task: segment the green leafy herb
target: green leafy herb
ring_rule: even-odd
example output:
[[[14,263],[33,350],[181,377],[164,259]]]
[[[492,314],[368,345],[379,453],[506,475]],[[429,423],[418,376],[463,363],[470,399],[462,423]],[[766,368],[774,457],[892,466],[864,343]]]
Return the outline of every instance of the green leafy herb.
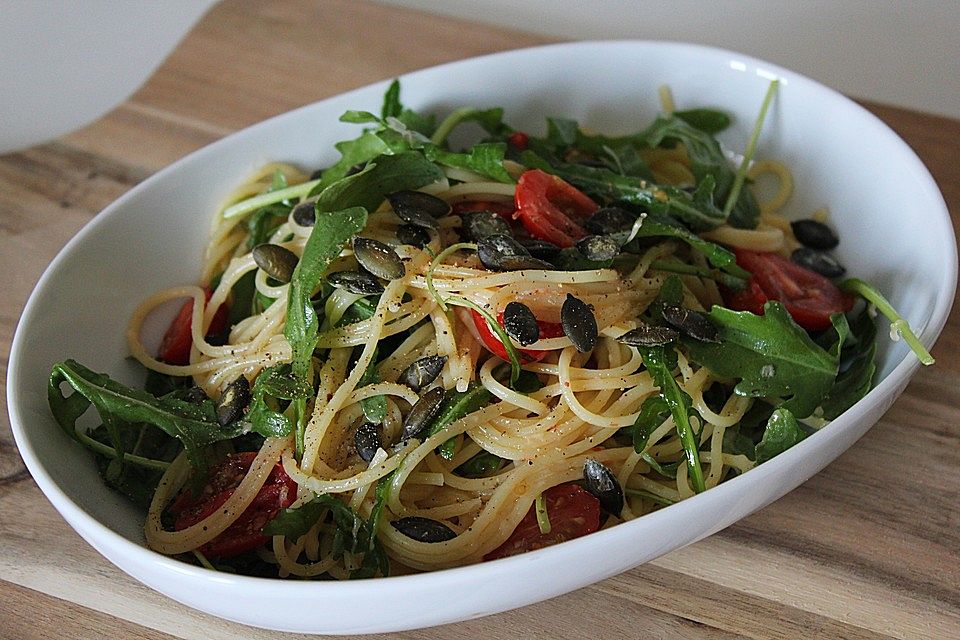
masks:
[[[387,410],[387,404],[386,397],[382,395],[377,395],[362,399],[361,406],[366,419],[374,424],[378,424],[382,423],[386,416]],[[375,384],[381,381],[376,367],[377,351],[375,350],[373,356],[358,383],[357,387],[360,388],[371,384]]]
[[[781,407],[775,410],[769,420],[761,442],[756,447],[756,462],[759,464],[771,459],[803,440],[807,435],[791,412]]]
[[[650,443],[649,440],[654,431],[659,428],[671,413],[671,409],[665,398],[660,394],[648,396],[642,404],[637,418],[631,430],[634,448],[637,453],[643,452]]]
[[[800,417],[810,416],[831,388],[837,375],[838,365],[836,359],[812,340],[806,332],[796,324],[779,302],[768,302],[764,308],[764,315],[760,316],[747,312],[739,312],[715,306],[707,316],[719,327],[721,343],[708,343],[691,340],[685,341],[692,359],[720,376],[742,380],[735,386],[735,392],[743,396],[785,398],[784,407]]]
[[[466,152],[458,153],[431,146],[424,149],[425,156],[430,160],[441,165],[469,170],[503,183],[514,183],[513,179],[503,167],[503,163],[506,151],[506,143],[482,143],[473,146]]]
[[[202,448],[210,444],[235,437],[243,431],[239,423],[222,429],[217,421],[213,403],[208,399],[200,403],[193,403],[165,396],[159,399],[144,391],[133,389],[115,381],[103,374],[95,373],[71,359],[54,365],[48,385],[48,402],[58,423],[71,438],[77,439],[77,419],[92,405],[97,410],[115,448],[122,451],[119,429],[123,423],[145,423],[155,426],[182,442],[194,466],[203,467]],[[66,398],[60,388],[61,383],[66,383],[76,391]]]
[[[478,478],[490,476],[498,471],[504,463],[504,459],[496,455],[486,451],[482,451],[477,454],[456,468],[455,473],[461,476],[471,478]]]
[[[481,385],[474,383],[464,392],[458,392],[448,393],[445,398],[438,414],[427,428],[426,432],[428,437],[434,435],[452,423],[490,404],[493,397],[487,389]],[[440,452],[447,459],[451,459],[454,451],[444,450]]]
[[[664,347],[649,347],[639,349],[644,362],[659,390],[660,397],[669,408],[684,450],[689,479],[695,492],[700,493],[706,489],[699,454],[699,445],[689,418],[693,415],[692,400],[679,386],[673,376],[672,369]]]
[[[674,116],[683,120],[692,126],[711,135],[716,135],[729,127],[731,123],[731,118],[724,112],[717,110],[705,108],[698,108],[696,109],[673,111]]]

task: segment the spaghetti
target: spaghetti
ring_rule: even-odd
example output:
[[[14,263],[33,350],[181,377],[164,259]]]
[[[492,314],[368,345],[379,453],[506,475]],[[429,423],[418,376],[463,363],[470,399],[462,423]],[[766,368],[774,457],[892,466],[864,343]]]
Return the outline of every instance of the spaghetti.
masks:
[[[217,213],[202,271],[205,287],[177,287],[148,297],[133,314],[126,334],[132,356],[155,375],[189,381],[203,391],[199,406],[232,409],[226,398],[241,397],[239,418],[220,425],[226,435],[204,444],[207,470],[189,445],[163,466],[146,516],[146,543],[163,554],[188,554],[226,566],[238,555],[281,576],[341,578],[453,567],[550,544],[600,527],[599,504],[618,506],[603,517],[608,525],[642,516],[749,470],[762,459],[763,429],[781,410],[768,394],[741,393],[729,371],[713,371],[700,354],[714,341],[667,319],[672,308],[700,316],[751,289],[724,246],[787,255],[800,244],[782,212],[793,187],[788,169],[771,159],[753,163],[748,178],[770,173],[780,184],[775,196],[758,204],[747,194],[745,207],[755,209],[753,225],[735,224],[741,202],[731,203],[733,215],[710,225],[667,215],[695,207],[704,180],[732,183],[728,174],[706,176],[690,149],[708,134],[681,120],[666,92],[668,114],[644,135],[615,139],[578,133],[575,140],[532,139],[499,123],[487,129],[492,141],[457,154],[411,131],[415,120],[388,106],[372,131],[433,166],[434,176],[412,187],[379,194],[357,235],[383,245],[401,267],[395,277],[380,277],[367,256],[348,241],[336,246],[320,279],[305,293],[306,317],[316,322],[299,374],[290,313],[299,302],[293,286],[316,247],[330,192],[351,180],[358,185],[385,160],[369,157],[357,174],[338,164],[316,179],[287,164],[270,164],[238,188]],[[184,363],[150,353],[141,340],[142,323],[159,305],[187,297],[184,331],[190,354]],[[617,229],[599,229],[597,204],[573,186],[613,172],[614,165],[633,190],[595,189],[590,195],[630,218]],[[257,256],[256,246],[278,246],[294,256],[298,269],[283,276]],[[418,222],[398,193],[430,194],[442,215]],[[583,247],[584,227],[616,244],[614,255],[601,255]],[[527,244],[496,244],[470,226],[482,220]],[[537,171],[548,177],[540,210],[522,203]],[[506,312],[534,317],[534,340],[520,340]],[[211,335],[222,306],[231,308],[232,324],[224,335]],[[670,339],[645,342],[634,337],[654,324]],[[442,388],[443,403],[423,407],[429,389]],[[336,274],[372,288],[332,287]],[[589,318],[566,309],[571,298],[585,304]],[[549,237],[547,261],[531,253]],[[120,443],[101,434],[100,453]],[[182,408],[183,392],[163,406]],[[558,499],[556,488],[582,483]],[[266,415],[273,432],[256,427]],[[224,546],[225,538],[252,543]],[[603,477],[585,477],[588,466]]]

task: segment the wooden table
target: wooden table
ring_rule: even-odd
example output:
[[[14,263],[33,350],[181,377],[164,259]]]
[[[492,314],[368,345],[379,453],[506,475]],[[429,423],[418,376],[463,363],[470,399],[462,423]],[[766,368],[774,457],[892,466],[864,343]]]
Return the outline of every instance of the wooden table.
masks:
[[[476,621],[396,635],[405,638],[622,638],[960,638],[960,384],[960,313],[954,312],[935,350],[937,367],[920,372],[902,397],[864,439],[815,478],[771,506],[712,537],[612,579],[547,602]],[[216,7],[185,40],[151,80],[126,103],[86,129],[43,146],[0,157],[0,363],[5,365],[17,318],[37,278],[62,245],[98,211],[144,178],[193,150],[268,116],[378,80],[446,61],[544,42],[533,36],[363,2],[230,0]],[[168,600],[121,573],[75,535],[39,492],[17,456],[5,411],[0,411],[0,638],[278,638],[284,636],[221,621]],[[960,122],[877,105],[867,105],[906,139],[930,168],[945,195],[956,225],[960,220]]]

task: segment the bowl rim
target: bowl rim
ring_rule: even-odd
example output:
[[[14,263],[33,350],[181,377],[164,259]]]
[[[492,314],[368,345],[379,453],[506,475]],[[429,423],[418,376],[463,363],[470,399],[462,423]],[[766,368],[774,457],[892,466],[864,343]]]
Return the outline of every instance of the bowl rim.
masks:
[[[142,192],[179,170],[186,161],[198,162],[235,138],[330,100],[343,99],[387,85],[392,79],[384,79],[307,104],[250,125],[183,156],[128,190],[98,213],[62,247],[42,273],[22,311],[12,340],[7,373],[7,404],[14,439],[28,470],[46,497],[75,530],[104,555],[103,547],[110,547],[133,558],[137,564],[148,563],[161,572],[242,590],[267,588],[281,597],[310,592],[319,596],[329,591],[356,596],[369,591],[371,581],[305,581],[247,576],[213,571],[177,560],[118,534],[78,506],[52,479],[32,445],[16,391],[20,385],[20,371],[27,360],[26,327],[32,322],[40,296],[55,278],[68,255]],[[675,48],[711,57],[733,58],[794,83],[808,86],[826,99],[844,105],[875,125],[901,149],[903,159],[924,185],[924,198],[937,204],[937,211],[929,215],[950,233],[941,234],[948,259],[929,321],[922,329],[921,341],[930,348],[943,330],[956,293],[957,275],[957,247],[949,211],[936,183],[916,153],[888,125],[858,103],[823,84],[767,61],[726,49],[667,40],[622,40],[566,42],[508,50],[454,61],[401,74],[400,81],[428,73],[441,73],[448,68],[466,64],[485,64],[497,59],[540,53],[565,53],[579,49],[630,47]],[[557,556],[593,546],[630,534],[637,525],[631,521],[592,534],[528,553],[487,562],[408,575],[374,578],[372,582],[416,588],[425,582],[455,584],[466,574],[480,580],[536,559],[548,562]],[[826,437],[819,433],[848,430],[866,409],[897,395],[920,365],[910,351],[866,396],[821,430],[778,456],[779,465],[759,465],[750,471],[749,482],[757,482],[802,459]],[[741,474],[707,491],[635,520],[653,526],[691,510],[696,512],[706,500],[719,500],[738,491],[746,474]]]

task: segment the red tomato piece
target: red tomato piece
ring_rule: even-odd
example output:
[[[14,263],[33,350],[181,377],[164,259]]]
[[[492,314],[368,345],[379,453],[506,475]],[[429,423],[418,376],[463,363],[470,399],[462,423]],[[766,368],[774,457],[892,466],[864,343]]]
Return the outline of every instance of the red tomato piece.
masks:
[[[519,151],[523,151],[527,149],[529,141],[529,135],[523,132],[517,131],[511,134],[507,139],[508,144]]]
[[[265,526],[276,517],[280,510],[289,507],[296,499],[297,485],[286,473],[281,464],[275,464],[263,486],[247,509],[223,532],[198,550],[206,556],[216,558],[229,558],[262,546],[270,539],[262,533]],[[249,470],[256,455],[255,451],[228,455],[225,460],[210,470],[207,483],[196,497],[187,489],[172,503],[168,510],[175,516],[174,530],[179,531],[200,522],[218,510],[232,495]]]
[[[599,500],[580,486],[572,483],[555,486],[544,492],[548,517],[551,525],[550,533],[545,534],[541,533],[536,517],[535,506],[531,508],[508,539],[498,548],[484,556],[484,560],[494,560],[542,548],[579,537],[597,531],[600,525],[600,509]]]
[[[185,302],[165,333],[158,352],[158,358],[166,363],[176,365],[188,365],[192,343],[192,335],[191,330],[192,320],[193,300],[191,299]],[[215,312],[207,331],[207,336],[218,334],[226,328],[228,317],[228,306],[224,304]],[[209,301],[212,295],[212,290],[208,287],[204,287],[206,300]]]
[[[581,227],[581,223],[596,212],[598,205],[586,195],[560,178],[534,168],[523,173],[518,182],[515,194],[515,202],[517,210],[514,217],[519,219],[525,228],[532,236],[564,248],[573,246],[578,240],[589,234]]]
[[[735,249],[737,263],[752,274],[746,290],[739,292],[726,292],[725,301],[730,308],[762,314],[763,304],[769,300],[780,301],[797,324],[808,330],[825,330],[832,326],[830,319],[831,314],[850,311],[854,303],[854,297],[843,292],[829,279],[792,261],[778,253],[768,252],[757,252],[741,249]]]
[[[455,215],[461,215],[465,213],[484,211],[490,211],[499,215],[509,221],[513,221],[513,216],[515,212],[515,207],[510,203],[490,201],[462,201],[452,204],[452,213]]]
[[[509,356],[503,344],[495,333],[490,328],[485,318],[479,313],[472,309],[470,311],[476,330],[484,346],[495,355],[509,362]],[[552,323],[538,320],[539,338],[544,339],[564,336],[562,325],[558,323]],[[536,362],[543,359],[550,351],[525,349],[517,349],[522,363]],[[497,323],[504,327],[503,310],[497,314]]]

